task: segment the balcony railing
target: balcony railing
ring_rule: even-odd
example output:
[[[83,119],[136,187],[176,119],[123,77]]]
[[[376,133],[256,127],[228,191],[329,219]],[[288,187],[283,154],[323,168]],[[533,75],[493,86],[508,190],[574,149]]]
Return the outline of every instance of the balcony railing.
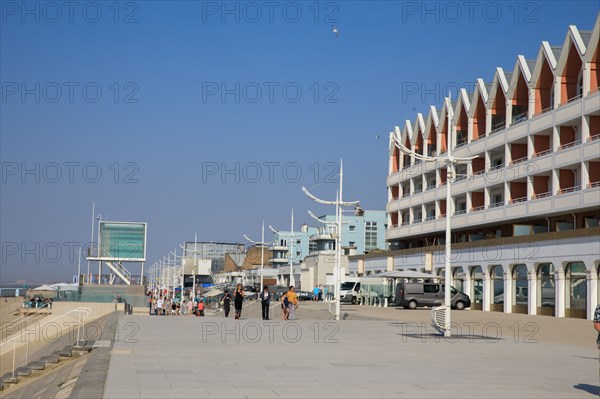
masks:
[[[402,226],[406,226],[410,224],[410,221],[403,221],[401,225]]]
[[[582,94],[578,94],[577,96],[572,97],[568,99],[566,103],[570,103],[578,100],[582,98],[583,96]]]
[[[491,130],[488,135],[492,135],[497,133],[505,129],[506,124],[504,120],[503,122],[500,122],[494,125],[492,125]]]
[[[425,192],[426,191],[432,190],[436,188],[436,185],[434,184],[430,185],[429,185],[425,188]]]
[[[600,138],[600,133],[596,133],[595,135],[591,135],[587,138],[587,142],[593,141],[595,140],[599,140]]]
[[[576,146],[577,145],[581,144],[581,140],[575,140],[575,141],[568,143],[559,145],[557,148],[557,152],[558,151]]]
[[[454,215],[459,215],[466,214],[466,209],[461,209],[456,211],[455,210]]]
[[[489,208],[492,208],[501,207],[505,205],[503,201],[500,202],[492,203],[489,205]]]
[[[544,192],[546,193],[534,194],[532,195],[531,199],[534,200],[543,198],[551,196],[553,194],[550,192]]]
[[[418,188],[414,190],[413,194],[418,194],[422,192],[423,190],[420,188]]]
[[[510,199],[509,204],[513,204],[518,203],[525,202],[527,201],[527,197],[522,197],[518,198]]]
[[[421,223],[422,221],[422,219],[415,219],[413,222],[413,224]]]
[[[458,148],[466,145],[467,143],[467,138],[463,138],[461,139],[457,139],[456,146],[456,148]]]
[[[527,161],[528,158],[527,157],[523,157],[515,160],[513,160],[508,164],[510,165],[514,165],[522,162]]]
[[[446,217],[446,215],[444,214],[439,215],[437,218],[440,219],[445,219]]]
[[[486,173],[485,169],[481,169],[483,170],[475,171],[474,171],[472,175],[475,176],[481,175]]]
[[[596,181],[598,182],[592,182],[587,184],[587,188],[589,189],[593,188],[600,187],[600,181]]]
[[[425,220],[426,221],[432,221],[436,219],[436,216],[434,215],[430,215],[432,216],[428,216]]]
[[[395,201],[399,199],[401,197],[397,196],[393,196],[392,199],[392,201]]]
[[[391,224],[390,228],[397,228],[398,226],[397,222],[396,224]]]
[[[557,194],[560,195],[560,194],[564,194],[572,192],[578,191],[582,188],[579,186],[574,186],[572,187],[566,188],[557,190]]]
[[[485,135],[481,135],[477,136],[474,136],[471,141],[472,142],[474,142],[482,139],[485,138]]]
[[[533,154],[533,158],[538,158],[552,153],[552,149],[549,148],[549,149]]]
[[[500,163],[502,164],[493,165],[488,168],[488,171],[492,171],[504,168],[504,163]]]
[[[534,113],[534,115],[532,116],[536,117],[542,115],[551,111],[555,108],[554,107],[552,104],[551,106],[544,109],[538,112]]]
[[[527,120],[527,112],[519,114],[516,115],[513,115],[512,120],[512,124],[514,125],[518,124]]]
[[[471,208],[470,212],[476,212],[481,211],[485,209],[485,206],[477,206],[479,207],[475,207]]]
[[[465,173],[458,174],[457,172],[455,179],[455,182],[462,181],[462,180],[466,180],[467,176],[467,174]]]

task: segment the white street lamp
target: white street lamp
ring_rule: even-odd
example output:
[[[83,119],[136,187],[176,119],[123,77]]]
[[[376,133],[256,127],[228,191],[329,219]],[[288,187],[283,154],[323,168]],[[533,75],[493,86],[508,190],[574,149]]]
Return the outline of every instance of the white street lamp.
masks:
[[[343,206],[356,206],[360,201],[346,202],[342,201],[343,195],[343,164],[341,159],[340,162],[340,175],[338,196],[336,196],[336,201],[329,201],[323,200],[313,195],[303,186],[302,189],[305,194],[316,202],[325,205],[336,205],[336,222],[337,226],[336,243],[336,277],[334,293],[335,293],[335,320],[340,320],[340,296],[341,274],[341,259],[342,255],[341,251],[342,235],[342,228]]]
[[[252,240],[247,236],[245,234],[243,235],[245,239],[252,243],[256,245],[260,245],[261,247],[261,258],[260,279],[260,292],[262,293],[264,285],[264,247],[266,243],[264,241],[264,219],[262,223],[261,238],[261,242],[257,242],[253,240]]]
[[[294,225],[294,213],[292,208],[291,219],[291,228],[290,233],[281,233],[275,229],[269,224],[269,227],[273,233],[281,235],[290,237],[290,248],[288,253],[290,270],[289,273],[289,286],[295,286],[295,281],[293,273],[293,258],[292,256],[294,231],[293,233]]]
[[[448,123],[447,151],[445,156],[440,156],[432,157],[419,154],[408,148],[403,145],[399,137],[400,133],[400,128],[396,125],[395,134],[390,132],[390,140],[404,153],[415,159],[425,162],[444,162],[447,166],[446,189],[446,220],[445,243],[445,302],[444,325],[444,336],[451,337],[451,215],[451,202],[452,198],[451,189],[451,184],[455,179],[455,164],[466,164],[479,156],[465,157],[452,157],[452,115],[447,111]],[[446,98],[448,110],[451,110],[451,102],[449,97]]]

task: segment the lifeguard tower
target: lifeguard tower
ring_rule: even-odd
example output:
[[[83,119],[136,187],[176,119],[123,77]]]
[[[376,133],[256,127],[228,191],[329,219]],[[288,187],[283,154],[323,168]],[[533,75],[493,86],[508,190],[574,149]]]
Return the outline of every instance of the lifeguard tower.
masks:
[[[143,277],[144,263],[146,259],[147,223],[143,222],[130,222],[100,221],[98,228],[98,246],[90,245],[87,250],[87,260],[91,262],[98,261],[98,284],[102,284],[102,274],[103,264],[107,266],[111,272],[107,283],[111,285],[117,283],[131,285],[133,280],[132,274],[124,265],[124,263],[140,263],[140,279],[139,284],[143,285]],[[118,276],[122,283],[115,280]]]

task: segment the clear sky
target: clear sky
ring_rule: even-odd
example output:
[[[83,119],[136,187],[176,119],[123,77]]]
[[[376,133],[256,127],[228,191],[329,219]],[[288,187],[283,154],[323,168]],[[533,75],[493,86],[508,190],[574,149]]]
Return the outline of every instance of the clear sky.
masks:
[[[478,77],[490,82],[497,65],[511,72],[518,54],[534,59],[543,40],[562,46],[569,24],[590,31],[599,11],[598,1],[424,2],[420,1],[252,2],[148,1],[117,2],[2,2],[0,35],[1,111],[0,117],[2,174],[0,214],[2,251],[0,280],[69,280],[77,268],[73,247],[90,241],[92,202],[103,219],[149,222],[148,265],[197,233],[200,241],[244,242],[243,233],[259,240],[261,220],[280,229],[289,229],[291,207],[295,209],[296,226],[309,221],[308,208],[320,214],[334,210],[311,202],[300,190],[304,184],[321,197],[335,198],[337,165],[344,159],[344,199],[360,201],[364,209],[385,209],[388,133],[406,119],[414,120],[417,112],[427,113],[429,105],[440,105],[448,89],[471,85]]]

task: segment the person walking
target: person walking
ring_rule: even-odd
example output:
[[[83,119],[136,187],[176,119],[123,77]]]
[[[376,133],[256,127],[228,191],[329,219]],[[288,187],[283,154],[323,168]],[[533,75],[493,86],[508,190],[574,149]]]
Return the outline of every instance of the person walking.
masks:
[[[188,316],[192,316],[193,315],[194,299],[192,298],[190,298],[187,303],[187,312]]]
[[[288,298],[288,294],[287,292],[281,296],[282,320],[288,320],[289,311],[289,307],[290,303]]]
[[[164,315],[163,310],[163,304],[164,306],[163,298],[161,297],[157,300],[156,304],[155,313],[157,316],[160,315]]]
[[[264,286],[263,290],[260,294],[259,297],[261,301],[262,309],[262,319],[265,320],[269,320],[269,311],[271,296],[268,289],[268,286]]]
[[[288,301],[289,299],[288,314],[288,320],[295,320],[295,310],[297,309],[298,305],[298,299],[297,295],[294,291],[294,287],[290,285],[287,295]]]
[[[225,316],[226,317],[228,317],[230,311],[231,303],[231,298],[232,300],[231,294],[227,291],[229,290],[224,290],[224,294],[221,301],[222,301],[222,305],[224,310]]]
[[[313,290],[313,301],[318,301],[319,299],[319,293],[320,291],[318,286],[315,286]]]
[[[243,288],[241,284],[238,284],[234,293],[234,301],[235,315],[235,319],[240,319],[241,316],[242,306],[244,298],[244,293]]]

